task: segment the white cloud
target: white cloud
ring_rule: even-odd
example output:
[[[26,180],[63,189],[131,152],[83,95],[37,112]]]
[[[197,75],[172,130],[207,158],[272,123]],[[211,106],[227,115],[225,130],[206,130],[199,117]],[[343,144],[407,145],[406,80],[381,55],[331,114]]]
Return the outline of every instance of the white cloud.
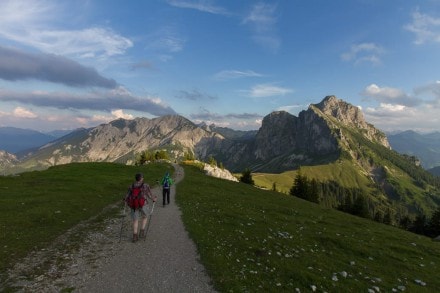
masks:
[[[276,24],[277,20],[274,14],[276,10],[276,5],[267,4],[263,3],[256,3],[252,8],[248,15],[243,19],[243,24],[251,24],[255,28],[256,32],[261,33],[266,32],[272,30],[274,25]]]
[[[115,110],[111,112],[111,115],[105,115],[97,114],[93,115],[90,117],[78,117],[78,118],[81,123],[81,124],[86,125],[93,123],[107,123],[109,122],[120,118],[130,120],[134,118],[134,116],[130,114],[126,113],[124,113],[122,109],[118,109],[120,110]]]
[[[412,15],[412,22],[404,26],[405,29],[415,34],[415,39],[414,43],[418,45],[423,44],[427,42],[440,42],[440,17],[436,18],[427,14],[421,13],[417,9]]]
[[[290,113],[294,115],[298,115],[298,113],[302,110],[307,109],[308,105],[285,105],[287,106],[282,106],[278,108],[277,107],[277,111],[285,111]]]
[[[253,86],[250,90],[242,91],[242,92],[251,97],[258,98],[263,97],[282,96],[293,92],[293,90],[288,88],[279,87],[272,84],[260,84]]]
[[[11,126],[22,128],[26,128],[43,131],[47,131],[65,129],[74,129],[80,127],[94,127],[100,124],[109,122],[121,118],[129,120],[134,119],[133,115],[127,113],[120,109],[112,111],[109,115],[97,113],[85,113],[89,111],[81,111],[81,114],[75,111],[67,111],[59,110],[45,111],[44,114],[40,113],[35,113],[27,109],[21,107],[17,107],[9,112],[4,112],[0,111],[0,125]]]
[[[361,94],[378,102],[378,106],[368,107],[363,111],[368,122],[385,131],[400,130],[406,130],[410,129],[423,132],[438,131],[438,125],[440,125],[439,108],[440,110],[440,89],[436,83],[417,88],[414,95],[410,95],[399,89],[387,87],[381,87],[375,84],[368,85]],[[434,99],[423,99],[421,95],[427,92],[434,94]]]
[[[177,36],[163,36],[161,37],[148,43],[147,48],[152,49],[174,53],[181,51],[183,48],[185,41],[184,39],[176,37]]]
[[[178,29],[172,26],[168,26],[160,29],[150,34],[146,38],[146,44],[145,49],[146,49],[156,54],[158,59],[163,62],[166,62],[173,59],[173,55],[183,50],[186,43],[186,39],[178,33]]]
[[[122,109],[117,109],[119,110],[115,110],[110,113],[116,118],[120,118],[129,120],[134,118],[134,116],[130,114],[126,113],[124,113]]]
[[[354,64],[369,63],[375,65],[380,65],[382,62],[380,58],[384,53],[384,49],[381,47],[373,43],[361,43],[352,45],[349,51],[341,54],[341,59],[344,61],[353,62]]]
[[[418,87],[414,90],[415,94],[418,95],[429,94],[427,95],[432,96],[433,99],[427,102],[428,103],[435,107],[440,108],[440,81],[436,81],[426,85]]]
[[[185,1],[181,0],[170,0],[166,1],[172,6],[183,8],[193,9],[213,14],[228,15],[230,14],[227,10],[219,6],[215,5],[213,1],[205,0],[194,1],[186,0]]]
[[[256,3],[252,8],[247,15],[243,20],[242,23],[250,26],[253,31],[252,39],[258,44],[264,48],[268,49],[273,52],[277,51],[281,45],[281,41],[278,36],[276,32],[276,24],[278,20],[275,14],[276,12],[277,6],[273,4],[261,3]]]
[[[250,77],[261,77],[264,75],[255,72],[251,70],[242,71],[238,70],[224,70],[219,72],[214,75],[214,79],[219,80],[223,80],[236,79]]]
[[[438,131],[438,125],[440,125],[440,119],[438,113],[438,109],[425,105],[416,108],[412,107],[407,107],[400,105],[392,105],[383,103],[375,107],[367,107],[364,112],[366,120],[371,123],[376,127],[384,131],[407,130],[411,129],[416,131],[427,132]]]
[[[422,100],[413,96],[408,95],[403,91],[395,88],[387,87],[381,87],[375,84],[371,84],[364,89],[360,94],[366,97],[372,98],[375,100],[384,104],[398,104],[408,106],[415,106],[421,104]]]
[[[37,116],[36,114],[31,111],[26,109],[22,107],[16,107],[13,112],[13,116],[19,118],[36,118]]]
[[[52,2],[44,0],[2,0],[0,3],[0,9],[1,13],[0,24],[3,29],[13,29],[14,26],[20,26],[35,25],[48,20],[57,12]]]
[[[63,9],[59,2],[40,0],[4,0],[0,2],[0,9],[2,16],[0,19],[0,37],[33,47],[45,52],[63,55],[70,55],[83,58],[95,57],[104,58],[125,53],[127,49],[133,46],[132,41],[112,31],[111,29],[102,27],[91,27],[74,30],[53,29],[51,25],[68,13],[62,11]]]

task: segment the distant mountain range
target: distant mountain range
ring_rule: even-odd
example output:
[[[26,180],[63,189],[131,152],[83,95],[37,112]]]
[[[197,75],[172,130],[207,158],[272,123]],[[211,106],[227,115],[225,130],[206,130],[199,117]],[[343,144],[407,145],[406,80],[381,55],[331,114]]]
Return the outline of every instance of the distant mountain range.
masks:
[[[20,152],[28,150],[37,147],[39,147],[45,144],[69,133],[71,131],[55,131],[47,133],[44,133],[33,130],[16,128],[14,127],[0,127],[0,150],[6,151],[13,154],[19,154]]]
[[[421,134],[410,130],[395,134],[389,134],[388,139],[393,149],[400,153],[411,155],[417,157],[420,161],[422,166],[426,169],[434,168],[435,167],[440,166],[440,132],[436,132],[427,134]]]
[[[211,157],[228,169],[239,173],[248,167],[255,172],[278,173],[299,168],[303,166],[312,166],[318,175],[320,168],[335,171],[325,178],[317,176],[317,180],[329,182],[333,189],[333,194],[337,194],[338,187],[347,189],[340,194],[366,194],[370,206],[384,211],[391,208],[403,214],[403,212],[432,211],[440,202],[440,183],[431,175],[417,165],[417,160],[412,157],[402,155],[392,150],[385,134],[366,121],[360,109],[333,96],[327,96],[319,103],[310,105],[308,109],[299,113],[298,117],[283,111],[272,112],[263,119],[261,128],[257,131],[236,131],[211,125],[197,125],[184,117],[177,115],[159,117],[154,119],[138,118],[131,120],[120,119],[88,129],[79,129],[29,152],[16,163],[12,157],[0,167],[2,172],[17,172],[26,170],[43,169],[55,165],[77,162],[118,162],[126,164],[134,164],[142,152],[149,151],[166,150],[173,159],[180,160],[189,155],[207,162]],[[337,196],[338,202],[344,199]]]

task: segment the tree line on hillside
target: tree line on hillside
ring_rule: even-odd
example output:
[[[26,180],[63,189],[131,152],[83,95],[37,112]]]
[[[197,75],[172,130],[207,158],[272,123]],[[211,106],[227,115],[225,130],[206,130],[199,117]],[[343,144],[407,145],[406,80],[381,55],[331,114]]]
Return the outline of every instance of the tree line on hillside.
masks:
[[[166,150],[162,150],[152,151],[147,150],[142,152],[138,155],[138,156],[135,162],[135,165],[144,165],[149,162],[155,162],[161,160],[169,160],[170,158],[168,153]]]
[[[362,135],[353,133],[353,135],[360,144],[370,149],[382,159],[388,161],[402,170],[410,176],[414,181],[414,183],[423,188],[428,184],[440,189],[440,177],[435,176],[425,170],[421,167],[416,164],[413,156],[404,155],[400,154],[395,151],[386,148],[363,137]],[[368,156],[367,154],[364,155]]]
[[[393,225],[412,232],[430,237],[436,237],[440,235],[440,205],[435,211],[429,219],[421,212],[415,219],[411,219],[407,214],[396,214],[389,206],[384,208],[383,203],[374,202],[371,198],[367,196],[363,190],[356,188],[349,188],[343,187],[335,181],[319,182],[315,179],[310,179],[302,173],[300,168],[289,192],[289,194],[303,199],[312,202],[326,206],[335,208],[346,213],[369,219],[389,225]]]

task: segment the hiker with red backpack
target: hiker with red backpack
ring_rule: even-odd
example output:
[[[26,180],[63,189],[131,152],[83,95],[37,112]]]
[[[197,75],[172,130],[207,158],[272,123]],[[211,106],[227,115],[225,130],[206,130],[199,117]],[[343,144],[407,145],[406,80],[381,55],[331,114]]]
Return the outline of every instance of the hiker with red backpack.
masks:
[[[145,237],[145,228],[147,224],[148,218],[147,219],[148,211],[148,198],[152,200],[154,204],[157,200],[157,196],[154,197],[148,184],[144,182],[143,174],[138,172],[135,176],[135,181],[129,188],[127,193],[125,197],[125,201],[131,209],[131,215],[133,222],[133,242],[138,241],[139,237],[141,238]],[[142,218],[140,233],[138,238],[139,219]]]

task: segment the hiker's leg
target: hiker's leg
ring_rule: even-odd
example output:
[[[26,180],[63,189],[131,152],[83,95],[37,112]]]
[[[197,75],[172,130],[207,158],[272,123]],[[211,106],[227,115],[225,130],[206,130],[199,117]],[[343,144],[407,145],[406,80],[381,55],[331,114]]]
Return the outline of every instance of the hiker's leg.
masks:
[[[140,211],[140,214],[142,218],[141,226],[141,230],[145,230],[146,224],[147,224],[148,216],[147,217],[149,209],[148,205],[144,205]]]
[[[138,221],[139,223],[138,219],[134,219],[136,220],[133,220],[133,234],[137,234],[138,232]]]
[[[140,212],[142,219],[140,232],[139,234],[140,238],[144,238],[145,236],[145,228],[147,224],[148,218],[148,207],[146,204],[140,211]]]
[[[147,224],[148,218],[146,217],[142,219],[141,230],[145,230],[145,228]]]
[[[138,240],[138,224],[139,212],[137,210],[133,210],[133,208],[131,212],[133,224],[133,236],[132,241],[135,242]]]
[[[163,192],[163,205],[164,207],[166,203],[165,199],[166,201],[166,190],[164,187]]]
[[[170,201],[170,189],[171,188],[167,189],[167,202],[169,205]]]

